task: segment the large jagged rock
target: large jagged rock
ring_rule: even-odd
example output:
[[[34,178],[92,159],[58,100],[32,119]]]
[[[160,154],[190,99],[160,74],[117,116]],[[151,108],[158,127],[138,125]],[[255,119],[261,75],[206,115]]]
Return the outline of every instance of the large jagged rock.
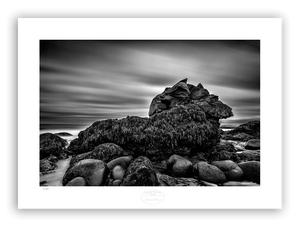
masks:
[[[229,117],[233,116],[232,109],[218,100],[218,96],[212,94],[210,95],[208,91],[199,83],[197,87],[191,84],[187,84],[187,79],[184,79],[175,84],[172,88],[166,88],[164,92],[156,96],[151,102],[149,112],[149,116],[155,115],[153,114],[158,113],[163,111],[171,109],[179,105],[185,105],[190,103],[199,105],[203,111],[204,111],[206,115],[210,115],[211,117],[220,119]]]
[[[151,103],[149,111],[150,118],[144,118],[133,116],[121,119],[111,119],[95,122],[85,130],[80,132],[77,139],[73,140],[67,150],[77,154],[85,153],[91,151],[100,144],[109,142],[114,143],[120,146],[124,149],[128,149],[132,151],[134,157],[145,156],[151,159],[151,161],[161,161],[175,154],[184,156],[188,156],[195,151],[205,152],[218,143],[220,138],[219,129],[219,119],[223,118],[227,118],[233,115],[231,108],[219,101],[217,96],[211,95],[200,83],[197,87],[187,83],[187,79],[180,81],[171,88],[166,88],[162,94],[156,96]]]
[[[149,116],[154,115],[152,114],[158,113],[163,111],[174,107],[177,105],[183,104],[187,104],[189,101],[190,97],[190,93],[187,83],[186,85],[187,79],[183,79],[185,80],[180,81],[171,88],[166,88],[164,92],[163,93],[158,95],[152,100],[149,111]]]
[[[51,154],[59,158],[57,159],[61,159],[64,157],[64,153],[68,150],[66,150],[67,141],[63,139],[58,136],[51,133],[43,133],[45,134],[40,134],[40,159],[43,159],[49,157]]]

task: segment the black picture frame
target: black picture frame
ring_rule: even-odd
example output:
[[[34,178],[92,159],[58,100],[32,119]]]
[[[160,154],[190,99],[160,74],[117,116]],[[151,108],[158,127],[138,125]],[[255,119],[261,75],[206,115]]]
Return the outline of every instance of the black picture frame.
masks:
[[[4,217],[8,223],[37,224],[107,224],[200,224],[204,223],[215,224],[269,224],[282,223],[291,221],[294,213],[294,22],[292,10],[287,7],[278,5],[267,5],[263,6],[249,5],[245,6],[227,5],[148,5],[144,6],[138,5],[66,5],[62,6],[54,5],[16,5],[8,8],[4,13],[2,25],[2,200]],[[17,118],[18,114],[17,101],[18,90],[17,83],[17,21],[18,17],[282,17],[283,27],[283,109],[283,146],[282,150],[283,160],[283,209],[277,210],[185,210],[154,210],[150,209],[144,210],[92,210],[88,209],[82,210],[21,210],[17,209],[17,193],[18,189],[17,178],[17,139],[18,123]]]

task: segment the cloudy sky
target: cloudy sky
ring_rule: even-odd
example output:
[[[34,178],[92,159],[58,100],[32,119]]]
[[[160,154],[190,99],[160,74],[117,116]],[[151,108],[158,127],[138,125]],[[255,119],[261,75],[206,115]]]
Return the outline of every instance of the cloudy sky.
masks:
[[[136,116],[147,117],[150,103],[156,95],[163,92],[165,87],[173,85],[180,80],[188,77],[188,83],[196,85],[200,82],[211,93],[219,96],[220,100],[232,107],[235,116],[221,122],[225,125],[237,125],[247,121],[260,118],[260,41],[219,41],[215,40],[203,41],[125,41],[67,40],[63,41],[55,40],[40,40],[40,130],[45,131],[60,131],[81,130],[91,125],[94,121],[111,118],[122,118],[128,116]]]

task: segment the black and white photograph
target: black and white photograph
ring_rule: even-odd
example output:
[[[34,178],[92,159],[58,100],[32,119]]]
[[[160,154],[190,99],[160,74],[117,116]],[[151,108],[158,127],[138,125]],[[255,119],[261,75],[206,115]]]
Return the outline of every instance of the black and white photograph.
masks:
[[[257,39],[221,39],[165,40],[153,39],[139,40],[129,39],[125,40],[49,39],[39,39],[39,161],[39,187],[51,187],[91,186],[98,187],[154,186],[167,187],[171,186],[208,187],[260,187],[260,153],[265,151],[260,149],[261,91],[261,41]]]
[[[201,225],[213,227],[240,225],[247,227],[270,225],[283,226],[289,223],[299,223],[300,184],[298,180],[300,153],[298,149],[299,109],[298,100],[300,96],[299,82],[300,16],[296,2],[276,1],[181,1],[139,1],[135,0],[93,1],[28,1],[12,0],[1,7],[1,52],[2,56],[1,79],[2,160],[1,167],[1,220],[11,226],[92,226],[99,222],[104,226],[164,226],[177,227]]]

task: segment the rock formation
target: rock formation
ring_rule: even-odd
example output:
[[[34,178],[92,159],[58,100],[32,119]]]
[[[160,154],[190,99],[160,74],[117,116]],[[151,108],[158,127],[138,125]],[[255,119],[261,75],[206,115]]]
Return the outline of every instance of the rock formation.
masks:
[[[58,159],[62,159],[60,158],[64,157],[64,153],[68,150],[66,150],[67,141],[54,134],[50,133],[45,133],[40,135],[40,160],[48,157],[51,155],[58,157]]]
[[[133,156],[145,156],[153,160],[163,160],[173,154],[184,155],[190,155],[194,152],[202,151],[203,152],[208,150],[215,146],[219,141],[220,136],[219,131],[219,119],[233,116],[232,109],[228,106],[220,101],[217,96],[211,94],[200,84],[196,86],[187,83],[187,79],[177,82],[172,88],[166,88],[164,92],[158,95],[152,100],[149,111],[150,118],[144,118],[132,116],[118,120],[116,119],[111,119],[95,122],[85,130],[80,132],[77,139],[73,140],[69,146],[68,150],[76,154],[86,153],[103,143],[113,143],[131,151]]]

